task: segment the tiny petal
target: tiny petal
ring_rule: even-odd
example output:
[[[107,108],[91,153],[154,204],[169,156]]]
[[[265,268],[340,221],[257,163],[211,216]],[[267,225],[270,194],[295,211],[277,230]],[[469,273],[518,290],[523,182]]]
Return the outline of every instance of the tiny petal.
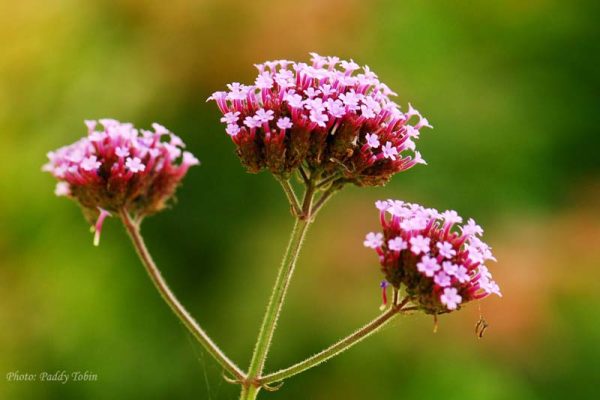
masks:
[[[388,201],[384,201],[380,200],[375,202],[376,208],[381,211],[385,211],[389,209],[390,207],[390,205]]]
[[[363,243],[365,247],[372,248],[374,249],[382,246],[383,244],[383,235],[384,234],[371,232],[367,234],[365,239]]]
[[[467,222],[462,228],[462,233],[466,235],[476,235],[481,236],[483,233],[483,229],[478,225],[475,222],[471,217]]]
[[[281,117],[283,118],[279,118],[277,122],[277,126],[281,129],[287,129],[292,128],[293,125],[290,119],[291,118],[285,117]]]
[[[433,277],[436,271],[440,270],[440,267],[436,259],[425,255],[417,265],[417,269],[421,272],[428,277]]]
[[[183,158],[182,163],[183,165],[192,166],[200,164],[200,161],[190,152],[186,151],[184,152],[183,153]]]
[[[84,120],[84,122],[87,127],[89,131],[90,132],[94,131],[95,128],[97,124],[97,121],[91,120]]]
[[[441,302],[446,306],[448,310],[455,310],[462,301],[462,297],[458,293],[456,288],[445,288],[443,293],[440,297]]]
[[[382,153],[384,157],[392,160],[396,160],[396,156],[398,155],[398,150],[393,145],[390,141],[387,141],[384,147],[382,147]]]
[[[145,170],[145,166],[138,157],[133,157],[135,158],[128,157],[125,164],[128,169],[133,173],[142,172]]]
[[[450,261],[445,261],[442,263],[442,267],[444,271],[447,275],[452,276],[453,276],[457,273],[458,269],[458,266]]]
[[[163,126],[157,123],[153,123],[152,126],[156,133],[160,135],[167,134],[169,133],[169,130]]]
[[[234,137],[240,132],[240,127],[236,124],[238,123],[235,123],[227,125],[226,131],[229,136]],[[252,121],[254,121],[253,118]]]
[[[83,170],[88,171],[92,171],[96,170],[100,167],[101,163],[97,161],[97,157],[94,155],[87,157],[82,160],[80,166]]]
[[[440,271],[435,274],[434,278],[434,282],[439,286],[444,287],[450,286],[451,282],[451,279],[449,275],[447,275],[444,271]]]
[[[54,192],[56,196],[69,196],[70,194],[70,187],[69,183],[65,182],[58,182],[56,185],[55,190]]]
[[[451,258],[455,255],[456,255],[456,252],[453,248],[452,244],[446,241],[442,242],[439,242],[435,244],[438,249],[439,253],[442,257],[450,259]]]
[[[421,235],[417,235],[417,236],[411,238],[409,241],[411,245],[411,251],[416,255],[418,255],[422,253],[427,253],[429,252],[430,244],[431,239],[425,237]]]
[[[452,224],[461,223],[463,218],[459,216],[456,211],[452,210],[447,210],[441,214],[442,218],[444,218],[447,223]]]
[[[375,149],[379,147],[380,146],[380,142],[378,137],[376,134],[372,133],[373,134],[368,134],[365,136],[367,143],[367,144],[370,148]]]
[[[129,156],[130,154],[130,152],[128,148],[124,147],[117,147],[115,150],[115,154],[119,157],[121,158],[125,158]]]
[[[396,251],[400,251],[404,250],[408,248],[408,243],[400,237],[395,238],[388,241],[388,248],[391,250]]]
[[[239,120],[240,112],[228,112],[219,120],[229,125],[230,124],[236,124]]]

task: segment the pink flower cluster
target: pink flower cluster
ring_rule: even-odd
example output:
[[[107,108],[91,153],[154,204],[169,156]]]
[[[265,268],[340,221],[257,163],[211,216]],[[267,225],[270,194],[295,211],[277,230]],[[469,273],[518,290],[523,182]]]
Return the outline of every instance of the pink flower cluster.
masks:
[[[216,102],[223,116],[221,120],[226,126],[226,131],[235,143],[239,157],[249,171],[255,173],[266,168],[279,177],[287,177],[304,162],[309,169],[341,174],[346,181],[361,185],[377,185],[385,183],[393,174],[408,169],[418,163],[425,163],[415,145],[421,128],[432,126],[410,104],[406,114],[389,98],[396,95],[367,66],[361,67],[351,60],[345,61],[335,57],[322,57],[312,52],[312,65],[284,60],[270,61],[257,65],[259,73],[253,85],[244,85],[236,82],[227,85],[229,90],[216,92],[208,99]],[[414,125],[408,123],[413,117],[417,119]]]
[[[97,231],[101,228],[102,222],[110,212],[117,212],[123,208],[139,216],[149,215],[161,210],[191,166],[196,165],[200,162],[189,152],[181,150],[186,146],[182,140],[159,124],[153,124],[153,131],[139,130],[129,123],[121,123],[112,119],[102,119],[97,121],[85,121],[89,134],[72,144],[48,153],[49,162],[43,166],[43,170],[51,173],[59,181],[54,192],[59,196],[68,196],[77,200],[84,208],[87,214],[99,215]]]
[[[387,281],[397,289],[404,283],[407,293],[415,304],[428,313],[437,314],[458,309],[461,304],[493,294],[501,295],[500,290],[484,263],[489,260],[496,261],[489,246],[480,239],[483,229],[470,218],[466,224],[462,224],[462,218],[454,211],[449,210],[441,213],[434,209],[397,200],[377,201],[383,233],[368,233],[363,244],[367,247],[375,249],[379,256],[381,267]]]

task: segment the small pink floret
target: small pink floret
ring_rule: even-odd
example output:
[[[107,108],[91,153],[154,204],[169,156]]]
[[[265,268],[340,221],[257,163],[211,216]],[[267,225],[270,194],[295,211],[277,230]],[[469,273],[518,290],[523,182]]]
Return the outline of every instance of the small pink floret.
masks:
[[[138,157],[133,157],[135,158],[128,157],[125,164],[128,169],[133,173],[142,172],[145,170],[145,166]]]
[[[380,142],[378,137],[376,134],[372,133],[370,134],[366,134],[366,138],[367,144],[370,148],[375,149],[376,149],[380,146]]]
[[[365,247],[371,248],[375,249],[382,246],[383,244],[383,235],[380,233],[374,233],[372,232],[367,234],[365,239],[363,243]]]
[[[400,251],[404,250],[408,248],[408,243],[400,237],[395,238],[388,241],[388,248],[391,250],[396,251]]]
[[[436,259],[425,255],[417,265],[417,269],[425,275],[429,277],[433,277],[436,271],[437,271],[441,268]]]
[[[97,161],[97,156],[93,155],[83,159],[80,164],[80,166],[83,170],[91,172],[96,170],[100,167],[101,163],[101,162]]]
[[[455,310],[462,301],[462,297],[458,293],[457,288],[445,288],[443,293],[440,297],[440,301],[450,310]]]
[[[430,238],[427,238],[421,235],[417,235],[417,236],[411,238],[409,241],[411,245],[411,251],[416,255],[418,255],[422,253],[428,253],[430,248]]]
[[[278,119],[277,124],[278,128],[283,129],[288,129],[292,127],[293,125],[291,121],[288,117],[283,117]]]

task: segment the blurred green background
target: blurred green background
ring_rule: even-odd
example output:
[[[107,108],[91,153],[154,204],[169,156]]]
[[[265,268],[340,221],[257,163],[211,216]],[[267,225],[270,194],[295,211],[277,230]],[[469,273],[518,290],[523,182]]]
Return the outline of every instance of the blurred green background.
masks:
[[[279,187],[268,174],[245,174],[220,123],[216,106],[204,99],[230,81],[252,82],[256,73],[251,64],[277,58],[308,60],[308,51],[349,58],[370,66],[399,96],[398,103],[412,102],[435,125],[418,143],[428,163],[396,176],[386,188],[347,188],[330,202],[311,231],[297,269],[268,364],[268,370],[284,367],[328,345],[378,314],[380,274],[375,256],[362,246],[363,234],[378,227],[374,200],[392,197],[457,211],[480,221],[499,261],[492,268],[505,296],[481,302],[481,311],[491,325],[482,341],[472,333],[480,312],[476,304],[441,319],[438,334],[432,334],[432,319],[417,315],[399,319],[380,334],[330,362],[287,381],[281,391],[260,396],[266,399],[590,399],[597,390],[600,353],[599,293],[600,283],[599,29],[599,1],[518,0],[500,1],[331,1],[132,0],[25,0],[0,2],[0,330],[0,399],[236,399],[237,388],[222,381],[220,369],[192,340],[155,292],[117,220],[108,219],[99,249],[92,246],[92,236],[76,204],[53,195],[54,179],[40,171],[46,152],[85,135],[84,119],[112,117],[144,127],[157,120],[181,136],[204,164],[190,171],[174,208],[146,221],[143,228],[149,245],[172,288],[217,342],[245,368],[292,221]],[[66,384],[7,382],[5,373],[18,372],[90,371],[98,375],[98,381]]]

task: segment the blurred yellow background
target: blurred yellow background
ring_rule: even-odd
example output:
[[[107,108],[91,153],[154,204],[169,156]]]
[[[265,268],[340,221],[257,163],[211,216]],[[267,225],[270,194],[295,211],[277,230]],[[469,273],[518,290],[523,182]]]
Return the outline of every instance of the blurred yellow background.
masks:
[[[86,133],[82,120],[112,117],[144,127],[157,120],[181,136],[204,164],[191,170],[179,193],[176,207],[146,221],[144,230],[148,244],[170,285],[210,334],[241,366],[246,367],[292,221],[279,186],[268,174],[248,175],[242,170],[220,122],[216,106],[204,99],[231,81],[251,82],[255,75],[253,63],[282,58],[307,61],[309,51],[349,58],[370,66],[399,96],[399,104],[413,103],[436,128],[423,134],[418,146],[429,164],[401,173],[386,188],[347,188],[330,202],[309,233],[267,366],[269,370],[283,367],[321,349],[378,314],[380,273],[375,255],[361,244],[365,233],[378,227],[374,200],[393,197],[442,209],[452,208],[482,224],[499,262],[490,266],[505,296],[482,301],[481,311],[491,326],[481,341],[473,333],[480,311],[476,304],[441,319],[438,333],[432,334],[432,319],[418,315],[401,318],[378,335],[328,363],[287,381],[280,392],[261,394],[266,399],[590,399],[597,391],[600,354],[599,291],[600,250],[599,63],[599,1],[520,1],[331,1],[131,0],[22,0],[0,2],[0,374],[0,399],[227,399],[236,398],[238,388],[223,382],[219,367],[197,346],[155,292],[117,220],[107,220],[100,248],[93,248],[90,231],[75,203],[53,196],[54,179],[40,171],[47,151],[72,142]],[[91,371],[99,376],[95,383],[7,382],[6,373],[19,372]]]

